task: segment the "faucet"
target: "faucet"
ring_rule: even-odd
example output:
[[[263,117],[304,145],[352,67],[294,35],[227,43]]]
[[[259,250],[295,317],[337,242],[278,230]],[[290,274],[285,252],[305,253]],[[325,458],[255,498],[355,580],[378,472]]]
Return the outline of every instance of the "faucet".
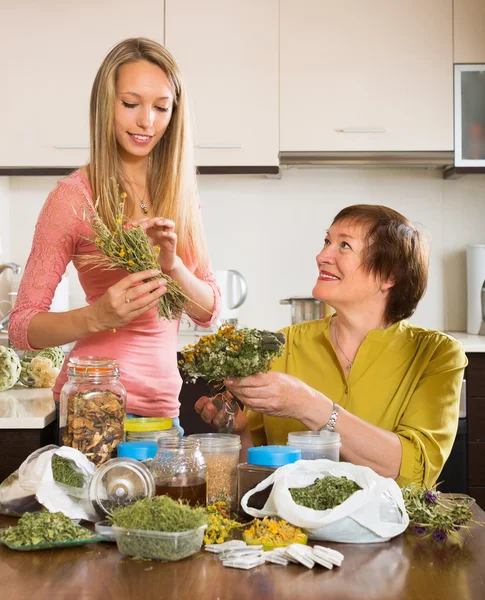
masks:
[[[19,275],[21,272],[21,266],[12,262],[7,263],[0,265],[0,274],[7,269],[11,269],[14,274]],[[0,319],[0,331],[8,328],[9,320],[10,320],[11,310],[7,314]]]
[[[13,273],[17,275],[21,273],[21,266],[15,263],[11,262],[9,263],[1,264],[0,267],[0,275],[4,270],[8,269],[12,269]]]

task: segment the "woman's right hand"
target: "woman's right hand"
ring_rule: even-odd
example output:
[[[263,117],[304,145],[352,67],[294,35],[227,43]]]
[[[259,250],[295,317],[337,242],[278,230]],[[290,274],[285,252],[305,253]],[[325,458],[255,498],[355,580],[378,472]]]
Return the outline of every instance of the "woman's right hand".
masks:
[[[209,397],[203,396],[196,403],[194,407],[196,412],[200,415],[201,419],[213,427],[218,430],[224,425],[225,416],[224,408],[218,410]],[[232,432],[240,434],[248,427],[248,418],[238,405],[234,418],[234,422]],[[227,390],[224,394],[230,394]]]
[[[159,299],[167,290],[167,284],[165,279],[156,279],[143,283],[144,281],[160,274],[159,270],[147,270],[135,273],[129,275],[110,287],[100,299],[89,307],[89,328],[92,333],[115,329],[125,325],[157,305]]]

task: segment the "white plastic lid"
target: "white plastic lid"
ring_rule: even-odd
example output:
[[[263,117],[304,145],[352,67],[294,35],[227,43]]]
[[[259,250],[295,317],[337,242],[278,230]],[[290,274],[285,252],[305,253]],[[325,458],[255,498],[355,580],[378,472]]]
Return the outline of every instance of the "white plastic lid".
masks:
[[[340,448],[341,444],[340,438],[340,434],[336,432],[324,431],[301,431],[297,432],[288,433],[288,440],[287,444],[294,447],[313,449],[321,449]]]

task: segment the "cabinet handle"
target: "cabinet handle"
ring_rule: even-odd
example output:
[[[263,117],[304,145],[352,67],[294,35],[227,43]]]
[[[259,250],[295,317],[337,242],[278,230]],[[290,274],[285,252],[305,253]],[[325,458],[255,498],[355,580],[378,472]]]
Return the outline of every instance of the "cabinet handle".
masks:
[[[243,147],[242,145],[228,144],[198,144],[196,147],[200,149],[242,149]]]
[[[386,129],[384,128],[345,128],[343,129],[337,130],[337,132],[346,133],[386,133]]]
[[[89,145],[78,145],[72,144],[74,145],[55,145],[54,148],[57,149],[89,149]]]

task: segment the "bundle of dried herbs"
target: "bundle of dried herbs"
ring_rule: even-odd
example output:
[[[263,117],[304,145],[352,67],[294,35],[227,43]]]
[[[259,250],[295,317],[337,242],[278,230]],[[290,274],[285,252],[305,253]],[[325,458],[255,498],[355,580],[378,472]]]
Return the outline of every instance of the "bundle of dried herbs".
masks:
[[[231,518],[230,509],[230,505],[227,498],[222,494],[217,501],[206,507],[208,526],[205,532],[204,541],[206,545],[215,543],[219,544],[225,542],[231,536],[233,531],[244,526],[236,520]]]
[[[467,497],[444,497],[435,487],[429,488],[415,484],[402,488],[404,502],[410,521],[409,526],[416,535],[423,536],[432,536],[437,542],[444,542],[451,536],[462,529],[468,530],[468,523],[472,521],[472,514],[470,507],[474,500]]]
[[[61,456],[54,454],[51,459],[51,463],[53,478],[56,482],[64,485],[79,488],[83,488],[85,481],[83,474],[76,470],[73,465],[73,461]]]
[[[223,411],[224,421],[220,432],[231,432],[238,409],[237,402],[224,386],[223,380],[233,377],[242,378],[262,372],[268,372],[272,361],[277,357],[282,355],[286,335],[280,332],[274,333],[270,331],[244,328],[238,330],[235,325],[222,324],[217,333],[201,337],[197,344],[188,346],[182,350],[182,360],[178,362],[180,367],[185,374],[187,382],[195,382],[200,376],[212,385],[213,402],[217,409]]]
[[[207,517],[204,508],[194,508],[173,500],[167,496],[156,496],[149,498],[144,498],[129,506],[115,510],[109,519],[115,526],[118,547],[120,551],[131,556],[173,561],[182,559],[199,551],[202,543],[203,531],[201,527],[207,525]],[[116,527],[123,529],[117,532]]]
[[[110,229],[99,216],[96,206],[89,204],[90,215],[85,217],[94,233],[92,241],[100,252],[79,257],[81,263],[110,270],[120,268],[132,273],[153,269],[160,270],[160,265],[158,261],[160,246],[151,246],[148,236],[142,227],[135,227],[128,222],[125,216],[125,207],[126,193],[120,193],[118,184],[114,183],[114,191],[117,195],[116,202],[109,220],[113,225]],[[177,282],[165,274],[162,273],[148,280],[164,278],[167,283],[167,293],[160,297],[158,303],[158,316],[169,320],[178,318],[185,308],[189,300]]]
[[[98,389],[93,389],[86,391],[79,391],[69,396],[67,403],[67,424],[61,433],[64,445],[74,448],[80,451],[92,462],[98,466],[115,456],[116,447],[123,440],[125,411],[123,398],[110,391]]]
[[[289,490],[292,497],[295,503],[316,510],[324,510],[331,509],[339,505],[349,498],[355,492],[362,489],[357,483],[346,478],[345,476],[339,477],[329,475],[322,478],[317,478],[314,483],[309,486],[302,488],[293,488]]]
[[[60,512],[54,513],[44,512],[35,513],[25,513],[19,520],[16,526],[12,526],[5,530],[0,532],[0,538],[9,544],[16,547],[50,543],[68,542],[78,540],[86,540],[95,537],[95,534],[84,528],[74,524],[70,519]]]

